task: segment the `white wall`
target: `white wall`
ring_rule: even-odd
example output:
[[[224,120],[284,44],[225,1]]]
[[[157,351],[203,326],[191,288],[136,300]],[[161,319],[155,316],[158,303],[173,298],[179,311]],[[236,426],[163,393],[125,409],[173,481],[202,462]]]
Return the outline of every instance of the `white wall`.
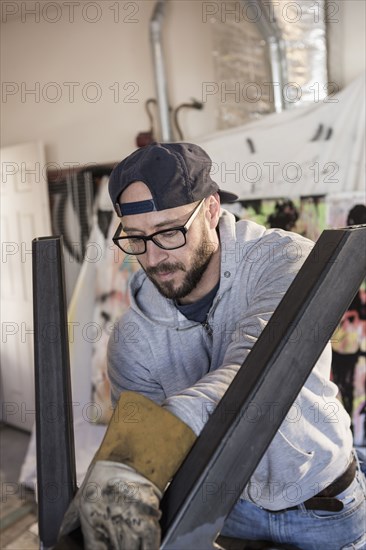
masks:
[[[3,86],[2,109],[2,146],[40,139],[45,143],[47,161],[62,164],[70,162],[88,163],[93,162],[103,163],[119,160],[135,148],[135,134],[150,127],[144,108],[145,99],[156,96],[149,38],[149,22],[155,1],[107,1],[91,2],[84,0],[75,3],[73,14],[68,2],[4,2],[2,16],[2,76]],[[170,101],[173,107],[194,97],[201,100],[202,81],[213,81],[213,70],[210,23],[202,23],[202,1],[167,1],[164,36],[169,82]],[[185,137],[190,138],[215,128],[212,102],[202,111],[182,113],[181,121]],[[9,12],[17,8],[17,13],[11,18]],[[25,92],[36,88],[36,95]],[[99,91],[100,100],[93,101]]]
[[[366,9],[366,0],[342,0],[342,5],[340,13],[340,23],[342,30],[342,45],[343,47],[341,60],[343,72],[343,80],[342,84],[346,84],[354,79],[362,73],[365,69],[366,46],[365,37]]]
[[[149,129],[149,122],[143,106],[147,98],[156,96],[149,40],[149,21],[155,4],[155,0],[101,0],[94,2],[87,0],[76,1],[72,10],[70,3],[62,0],[37,2],[2,1],[2,68],[1,75],[3,83],[1,145],[6,146],[28,141],[41,140],[46,144],[46,160],[62,166],[66,163],[113,162],[119,160],[135,148],[135,137],[138,132]],[[211,26],[203,14],[209,3],[199,0],[169,0],[166,4],[164,38],[169,86],[170,102],[173,107],[194,97],[201,100],[203,83],[214,81]],[[342,87],[365,70],[365,0],[341,0],[341,8],[336,15],[338,20],[339,52],[336,62],[341,66],[340,78]],[[203,111],[182,112],[181,121],[186,140],[215,130],[216,97],[210,97]],[[38,97],[23,92],[39,85]],[[64,82],[76,83],[73,102],[70,92],[71,86]],[[92,102],[97,88],[101,93],[100,100]],[[221,8],[222,2],[211,2],[209,6]],[[50,102],[58,91],[61,95],[58,101]],[[118,88],[120,98],[114,97]],[[35,15],[29,12],[32,8],[36,11]],[[11,17],[9,11],[17,11]]]

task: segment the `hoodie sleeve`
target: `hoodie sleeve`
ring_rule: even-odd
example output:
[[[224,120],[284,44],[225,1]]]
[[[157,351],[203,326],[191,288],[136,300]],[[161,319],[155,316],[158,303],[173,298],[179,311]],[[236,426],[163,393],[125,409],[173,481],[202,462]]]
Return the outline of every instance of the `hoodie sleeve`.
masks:
[[[149,344],[149,340],[143,336],[137,317],[132,312],[128,312],[118,320],[109,339],[107,354],[108,374],[111,385],[111,395],[112,405],[114,408],[122,391],[134,391],[142,394],[159,404],[163,402],[165,394],[160,384],[147,366],[150,362],[145,360],[153,355]]]
[[[281,300],[292,282],[314,244],[300,237],[295,239],[300,243],[302,253],[300,261],[292,261],[282,253],[282,248],[278,248],[278,254],[264,265],[253,265],[251,280],[239,280],[236,289],[248,288],[248,305],[242,317],[236,325],[236,329],[233,333],[222,364],[218,369],[210,372],[193,385],[175,395],[171,396],[164,401],[163,406],[190,426],[197,436],[200,433],[204,425],[230,384]],[[231,291],[235,291],[234,287]]]

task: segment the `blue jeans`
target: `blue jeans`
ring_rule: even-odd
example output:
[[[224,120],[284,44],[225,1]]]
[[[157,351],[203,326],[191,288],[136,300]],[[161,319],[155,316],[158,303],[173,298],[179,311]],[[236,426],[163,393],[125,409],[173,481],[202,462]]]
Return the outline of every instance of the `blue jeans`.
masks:
[[[252,541],[258,540],[293,545],[302,550],[366,550],[366,480],[359,467],[355,478],[348,488],[336,497],[344,503],[343,511],[333,512],[313,510],[307,510],[301,504],[297,510],[271,513],[241,498],[234,507],[225,522],[220,535]]]

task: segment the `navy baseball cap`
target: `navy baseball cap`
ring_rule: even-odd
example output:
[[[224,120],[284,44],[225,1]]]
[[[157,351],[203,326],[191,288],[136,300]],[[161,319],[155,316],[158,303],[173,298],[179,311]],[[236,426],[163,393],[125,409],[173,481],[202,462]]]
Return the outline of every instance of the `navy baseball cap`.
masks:
[[[200,147],[194,144],[186,143],[159,143],[155,142],[135,151],[116,166],[112,172],[109,181],[109,193],[118,216],[163,210],[189,204],[207,197],[217,192],[224,203],[233,202],[238,199],[237,195],[221,190],[216,182],[212,180],[210,174],[212,162],[207,153]],[[146,200],[130,203],[119,203],[120,194],[134,181],[141,181],[146,184],[152,194],[152,200]]]

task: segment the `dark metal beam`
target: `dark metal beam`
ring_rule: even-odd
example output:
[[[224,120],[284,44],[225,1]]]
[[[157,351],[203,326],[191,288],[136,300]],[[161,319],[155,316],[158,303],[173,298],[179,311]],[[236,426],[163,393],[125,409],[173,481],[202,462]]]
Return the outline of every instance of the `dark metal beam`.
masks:
[[[213,548],[213,542],[222,528],[225,519],[246,485],[336,327],[342,315],[347,308],[365,276],[366,225],[352,228],[324,231],[244,363],[213,413],[208,420],[200,436],[171,483],[162,500],[162,527],[164,536],[161,549],[168,550],[179,550],[184,548],[205,549]],[[266,404],[279,404],[272,407],[270,416]]]
[[[60,525],[66,510],[76,491],[76,476],[70,374],[64,279],[64,272],[62,248],[62,237],[46,237],[33,240],[32,246],[33,260],[33,296],[34,330],[36,416],[37,472],[39,535],[42,547],[51,547],[55,545]]]

